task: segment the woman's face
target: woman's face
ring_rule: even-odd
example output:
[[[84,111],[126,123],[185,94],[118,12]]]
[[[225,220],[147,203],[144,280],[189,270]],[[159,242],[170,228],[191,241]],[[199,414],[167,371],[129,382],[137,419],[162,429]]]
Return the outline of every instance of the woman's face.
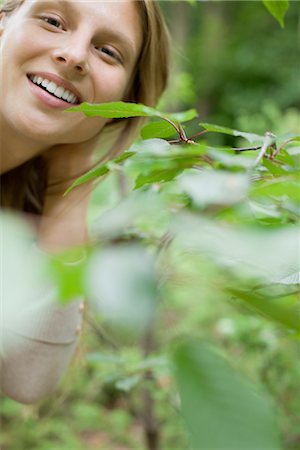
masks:
[[[0,90],[2,119],[19,135],[49,145],[53,144],[82,142],[96,135],[104,127],[105,119],[97,118],[87,118],[81,113],[63,111],[74,104],[82,102],[99,103],[119,100],[123,99],[129,86],[142,43],[142,31],[136,2],[131,0],[120,1],[58,0],[27,0],[9,17],[2,19],[3,30],[0,37],[1,53]]]

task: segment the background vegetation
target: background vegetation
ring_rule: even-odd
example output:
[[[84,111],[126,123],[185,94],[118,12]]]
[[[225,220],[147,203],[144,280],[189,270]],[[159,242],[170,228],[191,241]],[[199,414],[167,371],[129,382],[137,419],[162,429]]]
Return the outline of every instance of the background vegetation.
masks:
[[[115,264],[130,261],[134,271],[138,272],[145,253],[123,251],[122,243],[146,243],[159,268],[160,296],[159,312],[154,328],[141,323],[148,333],[139,332],[139,323],[145,316],[135,316],[124,329],[124,314],[116,322],[109,319],[110,310],[99,315],[93,308],[87,312],[81,345],[74,362],[56,396],[33,406],[20,405],[6,398],[0,397],[1,436],[0,445],[2,450],[156,449],[171,450],[189,448],[189,439],[185,424],[188,419],[193,443],[198,436],[188,412],[201,419],[202,431],[222,435],[222,423],[226,418],[216,413],[212,420],[204,397],[199,402],[197,380],[205,378],[214,383],[213,373],[218,371],[232,383],[232,373],[240,373],[275,400],[283,450],[300,450],[299,346],[296,309],[293,322],[283,323],[285,314],[274,315],[274,308],[262,311],[270,320],[248,308],[259,294],[252,292],[250,300],[245,294],[251,285],[261,279],[257,271],[244,273],[242,264],[229,268],[214,259],[201,255],[207,250],[200,241],[201,251],[191,252],[188,246],[192,225],[187,221],[177,248],[170,246],[165,232],[170,222],[168,212],[186,210],[209,221],[209,230],[216,225],[241,223],[253,231],[262,226],[269,233],[290,229],[299,221],[299,189],[293,184],[299,169],[299,148],[295,144],[283,154],[280,166],[266,159],[263,164],[265,172],[260,171],[251,174],[281,183],[281,192],[264,192],[260,198],[254,188],[246,193],[257,206],[254,214],[245,208],[245,197],[231,198],[236,189],[226,194],[229,199],[220,207],[221,189],[213,192],[217,200],[198,198],[192,190],[179,191],[177,181],[166,183],[155,165],[153,170],[156,178],[149,189],[149,172],[142,181],[141,198],[131,197],[125,205],[121,200],[119,171],[114,169],[96,190],[90,212],[91,226],[116,253],[106,255],[114,270],[108,280],[112,284],[123,280],[116,279]],[[190,136],[199,131],[199,122],[207,122],[262,135],[268,130],[280,137],[299,133],[299,31],[300,15],[298,2],[291,2],[285,18],[285,29],[281,28],[260,2],[176,2],[162,2],[174,39],[174,65],[171,86],[160,106],[161,110],[175,111],[196,108],[200,116],[188,123],[186,130]],[[278,236],[254,255],[261,267],[284,258],[284,248],[289,249],[289,238],[279,243]],[[211,386],[224,396],[225,403],[240,392],[241,414],[259,415],[259,411],[246,408],[251,402],[247,389],[239,377],[227,395],[217,383]],[[201,142],[214,146],[244,146],[245,142],[227,133],[212,133]],[[249,166],[225,161],[215,155],[214,172],[229,171],[230,176],[247,174]],[[144,159],[133,158],[124,173],[134,178],[144,166],[153,168],[151,156],[145,152]],[[188,355],[192,366],[195,357],[205,359],[207,373],[185,374],[179,368],[189,369]],[[196,399],[196,404],[179,412],[178,386],[183,402],[191,403],[191,395],[182,381],[187,378]],[[281,306],[294,308],[296,283],[286,283],[284,294],[291,294]],[[148,291],[155,288],[150,263],[146,262]],[[163,203],[151,202],[149,195],[153,187],[162,194]],[[196,341],[179,340],[177,351],[173,351],[174,341],[183,336],[195,336]],[[237,237],[225,234],[223,239],[227,240],[234,253]],[[203,340],[218,348],[222,358],[210,352]],[[262,286],[262,297],[274,295],[273,288]],[[173,376],[168,357],[169,349],[177,370]],[[243,161],[252,163],[257,156],[250,151]],[[244,289],[244,298],[237,300],[234,289]],[[269,415],[267,401],[260,404],[265,417]],[[117,220],[118,226],[109,236],[103,237]],[[223,365],[223,357],[229,361],[236,372]],[[123,291],[125,318],[128,299]],[[113,208],[117,215],[102,215]],[[201,354],[193,351],[201,341]],[[128,226],[134,219],[135,225],[128,234]],[[265,423],[265,428],[276,429],[275,425]],[[207,383],[205,392],[210,392],[211,385]],[[265,249],[271,253],[265,259]],[[220,256],[220,247],[214,251]]]

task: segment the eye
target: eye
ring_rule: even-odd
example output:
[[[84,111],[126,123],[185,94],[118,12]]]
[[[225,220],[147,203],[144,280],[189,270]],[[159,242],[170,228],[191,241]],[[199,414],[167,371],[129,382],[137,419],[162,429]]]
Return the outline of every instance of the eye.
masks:
[[[104,54],[108,56],[111,59],[116,61],[120,63],[122,63],[122,59],[119,53],[112,48],[107,46],[98,46],[100,47],[96,47],[96,48],[99,52]]]
[[[49,16],[42,16],[41,19],[52,27],[58,28],[63,30],[64,28],[61,22],[61,21],[56,18]]]

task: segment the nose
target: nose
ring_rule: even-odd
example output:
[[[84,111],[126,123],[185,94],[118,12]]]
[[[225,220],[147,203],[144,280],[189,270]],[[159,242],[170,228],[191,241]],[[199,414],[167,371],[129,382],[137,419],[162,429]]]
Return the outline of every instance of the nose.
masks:
[[[72,70],[84,76],[88,71],[88,51],[85,46],[83,41],[77,41],[77,46],[73,39],[72,43],[71,40],[53,51],[53,58],[56,63],[62,65],[65,69]]]

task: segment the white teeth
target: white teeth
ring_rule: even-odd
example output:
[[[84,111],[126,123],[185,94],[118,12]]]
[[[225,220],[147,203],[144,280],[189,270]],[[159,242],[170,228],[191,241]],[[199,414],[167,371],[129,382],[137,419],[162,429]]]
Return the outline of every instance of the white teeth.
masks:
[[[54,93],[54,92],[57,88],[58,87],[54,82],[50,82],[46,88],[48,92],[53,93]]]
[[[44,79],[41,84],[42,86],[46,88],[50,82],[49,80],[45,79]]]
[[[55,83],[52,81],[47,80],[49,79],[43,79],[42,77],[38,76],[34,75],[36,76],[30,76],[31,81],[34,83],[43,87],[50,93],[54,95],[58,98],[61,98],[66,101],[73,104],[77,103],[78,101],[77,97],[73,93],[61,86],[59,86]]]
[[[61,86],[57,87],[57,88],[54,93],[54,95],[60,98],[61,98],[65,90],[62,86]]]
[[[68,102],[73,103],[74,103],[75,99],[76,99],[75,95],[72,93],[68,96],[67,100]]]
[[[65,90],[62,96],[63,100],[67,100],[70,93],[69,91]]]

